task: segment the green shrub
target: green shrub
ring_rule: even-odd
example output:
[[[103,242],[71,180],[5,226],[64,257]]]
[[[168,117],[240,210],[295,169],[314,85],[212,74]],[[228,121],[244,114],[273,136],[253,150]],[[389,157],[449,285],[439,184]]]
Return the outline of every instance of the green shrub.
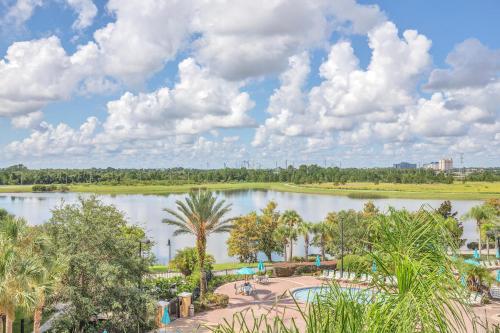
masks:
[[[170,264],[173,269],[180,271],[183,275],[188,276],[190,275],[198,269],[198,255],[196,249],[191,247],[187,247],[177,251],[176,255],[172,260]],[[216,262],[213,256],[207,254],[205,260],[205,270],[208,271],[212,270],[213,264]]]
[[[174,297],[178,294],[182,292],[193,292],[197,284],[193,284],[193,280],[180,277],[173,277],[171,278],[163,278],[149,279],[144,281],[144,288],[153,298],[158,299],[166,300],[170,299]]]
[[[289,277],[293,275],[295,271],[295,267],[291,266],[275,266],[274,269],[275,273],[277,277]]]
[[[367,256],[362,256],[353,254],[349,254],[349,255],[344,256],[344,270],[352,272],[355,272],[359,274],[364,273],[369,273],[371,269],[371,261],[369,257]],[[337,266],[340,267],[340,261]]]

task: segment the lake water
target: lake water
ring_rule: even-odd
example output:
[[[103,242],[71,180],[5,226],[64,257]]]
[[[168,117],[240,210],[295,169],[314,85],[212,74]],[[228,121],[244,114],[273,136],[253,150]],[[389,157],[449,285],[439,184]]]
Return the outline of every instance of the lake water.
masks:
[[[194,246],[194,238],[186,235],[173,237],[174,228],[161,222],[166,216],[164,208],[175,208],[175,201],[184,198],[185,194],[171,194],[167,195],[98,195],[104,203],[114,205],[125,214],[130,223],[144,227],[148,236],[155,244],[153,251],[160,263],[168,263],[169,251],[167,243],[170,238],[171,244],[170,254],[174,255],[176,250],[189,246]],[[268,201],[275,200],[278,204],[278,210],[294,209],[306,220],[313,222],[322,220],[328,212],[349,209],[361,210],[367,199],[354,199],[342,196],[306,194],[255,190],[218,192],[218,195],[233,205],[231,215],[236,216],[264,208]],[[11,213],[26,218],[30,224],[34,225],[43,223],[51,217],[51,209],[59,205],[63,199],[66,203],[75,203],[79,196],[89,196],[89,194],[65,193],[22,193],[20,194],[0,194],[0,208],[4,208]],[[434,208],[438,207],[443,200],[410,199],[374,199],[374,203],[380,210],[385,211],[389,206],[411,210],[416,210],[423,205],[428,205]],[[215,256],[217,262],[225,262],[236,261],[236,259],[228,256],[226,244],[228,234],[215,234],[210,236],[207,247],[209,253]],[[452,200],[453,210],[462,215],[473,206],[481,203],[481,201],[465,200]],[[464,225],[464,238],[475,241],[477,237],[474,221],[467,221]],[[294,255],[303,255],[303,242],[300,238],[294,246]],[[317,249],[312,248],[309,252],[314,253]]]

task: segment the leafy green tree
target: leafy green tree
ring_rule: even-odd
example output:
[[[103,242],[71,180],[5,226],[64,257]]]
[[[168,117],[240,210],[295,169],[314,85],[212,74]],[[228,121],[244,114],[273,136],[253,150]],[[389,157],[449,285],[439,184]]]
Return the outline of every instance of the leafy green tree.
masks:
[[[177,210],[167,209],[164,210],[172,216],[163,220],[163,222],[175,226],[174,236],[182,234],[191,234],[195,236],[196,240],[196,247],[198,252],[200,276],[200,296],[203,300],[206,290],[206,272],[204,271],[206,255],[206,245],[208,236],[213,233],[222,233],[231,231],[231,224],[234,218],[225,218],[231,209],[231,204],[225,204],[225,200],[217,200],[217,197],[212,194],[212,192],[199,190],[201,191],[190,192],[184,201],[176,200]]]
[[[496,214],[495,210],[491,206],[484,204],[472,207],[463,217],[465,219],[474,219],[476,223],[476,226],[478,234],[478,240],[479,250],[480,256],[482,251],[482,240],[484,237],[484,231],[483,225],[489,222],[495,218]]]
[[[177,251],[175,256],[170,263],[171,266],[181,272],[185,276],[189,276],[193,273],[199,269],[199,261],[197,249],[192,247],[187,247]],[[205,261],[205,270],[208,271],[212,270],[215,260],[212,255],[207,254]]]
[[[81,332],[100,332],[104,329],[121,332],[138,330],[143,331],[148,330],[147,312],[152,304],[149,296],[141,290],[142,276],[147,273],[152,260],[148,254],[148,245],[141,244],[145,233],[137,227],[128,226],[122,213],[113,206],[105,205],[94,196],[88,199],[80,198],[76,204],[63,205],[53,210],[51,218],[45,226],[48,234],[58,253],[63,253],[67,258],[61,280],[62,284],[57,296],[58,301],[69,304],[53,325],[56,331]],[[104,317],[106,321],[96,321],[96,316]],[[145,251],[146,258],[138,251],[142,247]]]
[[[298,227],[303,221],[300,215],[294,210],[286,210],[280,217],[279,222],[284,234],[288,240],[287,242],[289,246],[289,260],[291,263],[293,256],[293,242],[297,239],[298,235]]]
[[[6,319],[6,333],[12,333],[16,310],[20,309],[27,313],[32,312],[39,301],[37,290],[44,270],[43,265],[37,253],[33,251],[35,239],[35,236],[27,225],[25,220],[2,212],[0,220],[0,313],[4,314]]]
[[[446,220],[446,224],[448,227],[458,247],[460,247],[465,244],[465,239],[462,239],[463,233],[463,225],[461,221],[457,218],[458,212],[452,212],[452,205],[450,201],[446,199],[435,212],[440,215]]]
[[[283,252],[283,248],[280,242],[278,242],[274,236],[274,232],[278,226],[280,214],[276,211],[277,206],[276,202],[270,201],[262,211],[262,214],[258,215],[257,220],[257,230],[259,234],[257,244],[258,250],[263,252],[267,257],[270,262],[272,261],[272,253],[274,252],[279,254]]]
[[[317,223],[313,224],[312,230],[313,234],[312,244],[320,248],[321,256],[323,261],[327,260],[326,259],[326,252],[328,245],[331,241],[333,237],[332,232],[332,226],[325,221]]]
[[[256,262],[259,249],[259,237],[261,234],[258,229],[258,218],[256,212],[249,213],[250,214],[236,218],[233,223],[233,227],[230,232],[227,242],[228,248],[228,254],[231,256],[238,256],[240,262]]]
[[[332,212],[327,215],[326,222],[330,227],[332,236],[330,241],[327,245],[327,252],[331,255],[337,256],[341,254],[342,236],[342,228],[343,230],[343,239],[344,253],[356,253],[364,250],[368,247],[370,232],[369,227],[370,219],[366,218],[363,218],[363,214],[351,209],[352,210],[342,210],[338,212]]]

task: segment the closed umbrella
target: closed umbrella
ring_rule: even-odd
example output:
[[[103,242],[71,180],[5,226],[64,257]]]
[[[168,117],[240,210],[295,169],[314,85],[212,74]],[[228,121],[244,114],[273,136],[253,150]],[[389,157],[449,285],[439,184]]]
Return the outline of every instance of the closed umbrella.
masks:
[[[315,264],[317,268],[319,268],[321,264],[320,257],[321,256],[317,255],[316,258]]]
[[[497,274],[496,278],[497,282],[500,282],[500,270],[497,270]]]
[[[372,272],[376,272],[377,270],[377,266],[375,261],[373,261],[372,266]]]
[[[465,275],[462,275],[461,278],[461,283],[465,288],[466,284],[466,280]]]
[[[258,270],[260,271],[264,271],[265,269],[264,264],[262,260],[260,260],[258,264]]]
[[[473,256],[475,257],[473,258],[479,259],[480,257],[479,253],[477,249],[475,249],[474,252]]]
[[[167,325],[171,322],[169,314],[168,306],[165,306],[164,309],[163,315],[161,321],[162,324]]]
[[[496,258],[499,259],[500,259],[500,248],[497,248],[496,253]]]

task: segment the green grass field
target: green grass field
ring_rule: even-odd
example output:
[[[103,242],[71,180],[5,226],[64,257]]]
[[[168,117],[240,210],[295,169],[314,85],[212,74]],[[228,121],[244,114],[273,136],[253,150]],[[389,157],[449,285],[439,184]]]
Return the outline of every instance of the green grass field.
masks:
[[[89,184],[69,185],[70,191],[77,192],[104,194],[157,194],[184,193],[196,188],[204,188],[217,191],[246,190],[254,189],[329,195],[340,195],[363,199],[390,198],[450,199],[476,200],[500,197],[500,182],[469,182],[464,184],[457,182],[453,184],[402,184],[382,183],[378,184],[370,183],[349,183],[340,185],[331,183],[297,185],[284,183],[232,183],[194,184],[169,186],[163,185],[101,185]],[[31,186],[0,186],[0,193],[8,193],[31,192]]]

